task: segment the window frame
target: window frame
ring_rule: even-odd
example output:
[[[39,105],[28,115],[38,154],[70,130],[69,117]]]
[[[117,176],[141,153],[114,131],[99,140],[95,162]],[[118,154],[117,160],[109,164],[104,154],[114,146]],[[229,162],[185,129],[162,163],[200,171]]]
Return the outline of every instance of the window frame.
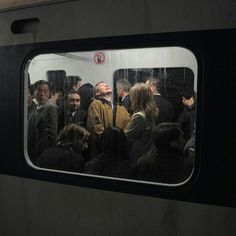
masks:
[[[99,189],[105,189],[119,191],[120,187],[122,192],[131,192],[127,188],[127,184],[132,185],[132,189],[136,192],[140,193],[140,189],[152,188],[151,192],[156,189],[161,189],[169,191],[174,191],[183,189],[195,182],[199,172],[200,161],[199,150],[199,135],[201,123],[199,121],[199,102],[197,103],[196,122],[196,132],[195,155],[198,156],[196,161],[194,162],[192,174],[183,182],[176,184],[171,184],[139,180],[127,179],[105,176],[92,175],[81,173],[42,168],[33,165],[28,156],[25,145],[27,139],[25,130],[26,104],[26,99],[24,99],[24,154],[26,163],[32,168],[40,173],[51,174],[61,178],[68,178],[65,176],[70,176],[69,179],[70,179],[79,178],[79,185],[86,186],[90,186],[90,183],[94,188],[94,184],[98,182]],[[193,46],[193,45],[175,41],[175,43],[171,40],[167,40],[165,43],[156,41],[154,42],[148,38],[147,42],[140,41],[144,36],[139,36],[139,40],[133,45],[129,43],[127,44],[123,42],[120,44],[116,42],[124,38],[122,37],[111,37],[115,40],[114,44],[110,42],[106,44],[103,42],[103,47],[94,46],[93,40],[95,40],[95,45],[100,45],[100,39],[90,39],[88,44],[83,42],[84,40],[73,40],[71,46],[69,42],[59,42],[58,47],[46,46],[38,50],[32,50],[24,60],[24,64],[22,68],[24,84],[24,90],[25,92],[28,84],[25,79],[25,75],[27,71],[28,64],[31,59],[42,54],[81,51],[104,50],[108,50],[111,48],[110,43],[113,45],[111,50],[145,48],[149,48],[154,46],[159,48],[168,47],[178,47],[187,49],[194,55],[197,62],[197,75],[196,82],[199,95],[198,100],[201,96],[199,92],[201,79],[199,79],[202,69],[202,61],[199,53]],[[82,47],[74,44],[78,42],[82,42]],[[129,36],[133,41],[136,41],[136,37]],[[117,186],[116,188],[111,187],[112,182]],[[125,47],[122,45],[129,45]],[[107,43],[107,38],[105,38],[105,39]],[[97,188],[96,184],[95,184],[95,188]],[[26,96],[24,91],[24,96]]]

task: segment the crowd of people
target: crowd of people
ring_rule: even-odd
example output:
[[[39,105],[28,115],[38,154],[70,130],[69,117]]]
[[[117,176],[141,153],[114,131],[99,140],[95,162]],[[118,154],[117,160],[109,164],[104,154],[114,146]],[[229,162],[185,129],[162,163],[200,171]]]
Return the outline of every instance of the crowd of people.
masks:
[[[116,95],[106,82],[102,81],[93,86],[91,83],[81,84],[81,80],[72,82],[69,91],[63,91],[52,89],[47,81],[40,80],[28,87],[28,153],[31,160],[36,166],[45,168],[99,175],[168,183],[178,183],[187,179],[190,175],[193,167],[195,148],[195,105],[194,92],[190,90],[182,90],[181,99],[185,108],[178,118],[174,121],[174,108],[172,104],[160,95],[160,79],[151,76],[146,82],[132,84],[126,79],[119,79],[116,84]],[[113,97],[118,96],[118,102],[114,103]]]

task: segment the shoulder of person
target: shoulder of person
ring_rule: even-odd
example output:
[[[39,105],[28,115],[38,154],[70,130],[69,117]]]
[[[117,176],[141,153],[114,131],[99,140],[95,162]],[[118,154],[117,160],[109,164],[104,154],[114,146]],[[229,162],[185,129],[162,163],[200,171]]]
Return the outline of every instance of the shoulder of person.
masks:
[[[145,119],[145,117],[146,117],[144,112],[143,111],[140,111],[136,112],[133,114],[133,118],[140,118]]]
[[[91,106],[99,106],[108,105],[108,104],[99,99],[94,99],[90,105]]]
[[[44,106],[44,108],[48,109],[52,108],[50,109],[56,109],[59,107],[51,101],[49,100]]]
[[[96,99],[94,99],[89,106],[89,109],[93,109],[102,105],[102,102],[100,100]]]
[[[116,109],[127,111],[124,105],[120,104],[118,104],[114,105],[118,108]]]

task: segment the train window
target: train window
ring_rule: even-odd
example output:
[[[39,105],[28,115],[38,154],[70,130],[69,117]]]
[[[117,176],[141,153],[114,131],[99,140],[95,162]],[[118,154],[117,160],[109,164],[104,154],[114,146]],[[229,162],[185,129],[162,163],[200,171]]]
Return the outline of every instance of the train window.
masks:
[[[115,178],[159,184],[175,185],[183,183],[189,179],[194,168],[195,154],[195,130],[197,79],[197,61],[193,53],[187,49],[179,47],[159,47],[155,48],[148,48],[54,53],[37,55],[29,61],[26,71],[25,86],[27,93],[25,97],[25,135],[26,159],[31,166],[42,170],[62,172],[108,178]]]

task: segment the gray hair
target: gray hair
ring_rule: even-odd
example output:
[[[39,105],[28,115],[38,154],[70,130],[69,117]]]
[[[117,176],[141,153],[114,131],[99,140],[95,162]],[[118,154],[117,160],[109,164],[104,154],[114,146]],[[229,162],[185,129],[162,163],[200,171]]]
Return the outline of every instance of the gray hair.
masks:
[[[118,86],[122,86],[125,92],[129,92],[129,91],[132,86],[128,79],[123,78],[118,80],[117,79],[116,86],[117,84],[117,88]]]

